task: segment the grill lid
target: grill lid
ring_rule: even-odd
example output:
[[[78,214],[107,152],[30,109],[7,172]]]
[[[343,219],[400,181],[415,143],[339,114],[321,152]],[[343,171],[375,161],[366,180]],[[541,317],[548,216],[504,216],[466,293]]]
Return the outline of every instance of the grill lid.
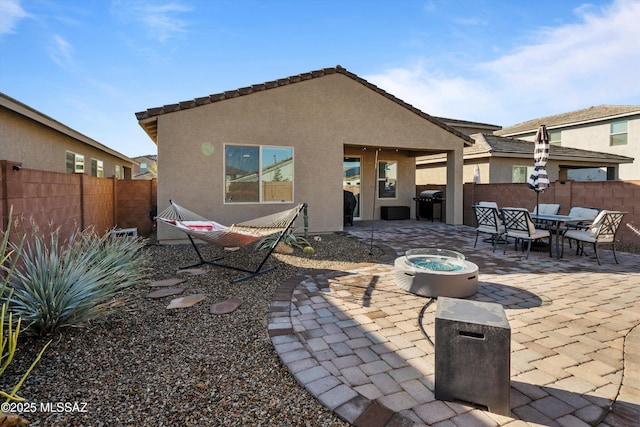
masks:
[[[443,197],[443,191],[437,190],[425,190],[420,192],[420,198],[435,199],[442,199]]]

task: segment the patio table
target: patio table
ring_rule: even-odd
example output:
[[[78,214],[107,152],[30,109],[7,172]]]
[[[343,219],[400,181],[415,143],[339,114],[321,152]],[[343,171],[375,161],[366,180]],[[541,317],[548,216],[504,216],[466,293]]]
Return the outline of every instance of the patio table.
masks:
[[[535,222],[537,220],[544,221],[550,224],[556,231],[555,235],[556,257],[561,258],[560,244],[561,230],[562,226],[571,223],[592,222],[593,218],[563,215],[543,214],[531,213],[530,214],[531,219]]]

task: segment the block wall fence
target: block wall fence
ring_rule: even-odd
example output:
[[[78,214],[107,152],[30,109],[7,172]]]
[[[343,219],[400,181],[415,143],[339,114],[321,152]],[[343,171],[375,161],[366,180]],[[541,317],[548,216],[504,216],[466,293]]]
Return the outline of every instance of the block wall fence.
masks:
[[[137,228],[139,235],[148,236],[153,232],[153,223],[148,214],[157,201],[157,180],[120,180],[113,178],[98,178],[82,174],[67,174],[22,168],[20,163],[0,159],[0,214],[2,230],[6,230],[10,210],[13,206],[13,219],[20,219],[19,226],[28,229],[34,224],[43,229],[52,226],[61,228],[61,235],[65,237],[78,228],[83,229],[93,225],[99,233],[116,228]],[[594,182],[556,181],[545,191],[539,194],[539,203],[557,203],[561,205],[561,214],[567,214],[571,206],[595,207],[627,212],[617,237],[621,243],[640,247],[640,187],[640,181],[612,181]],[[536,193],[528,188],[526,184],[484,184],[466,183],[464,187],[463,220],[465,225],[475,226],[472,205],[480,201],[494,201],[501,207],[525,207],[533,210],[536,202]],[[423,190],[447,190],[443,185],[416,185],[416,197]]]
[[[22,168],[20,163],[0,159],[0,214],[2,230],[6,230],[11,209],[15,230],[20,233],[25,231],[29,234],[30,229],[37,226],[43,232],[51,228],[60,228],[61,238],[67,238],[73,231],[93,226],[98,233],[102,234],[114,228],[137,228],[139,234],[143,236],[150,235],[154,229],[149,213],[157,198],[157,180],[120,180],[113,178],[99,178],[81,174],[69,174]]]
[[[596,182],[570,181],[556,181],[551,183],[549,188],[539,194],[539,203],[552,203],[561,205],[560,214],[567,214],[572,206],[589,207],[627,212],[623,219],[622,225],[617,234],[617,240],[622,243],[640,248],[640,181],[600,181]],[[536,204],[536,193],[524,184],[514,184],[510,183],[498,184],[484,184],[466,183],[463,187],[463,221],[465,225],[474,226],[475,222],[472,206],[481,201],[495,201],[499,207],[523,207],[532,210]],[[416,187],[416,195],[425,190],[445,190],[447,186],[439,185],[421,185]]]

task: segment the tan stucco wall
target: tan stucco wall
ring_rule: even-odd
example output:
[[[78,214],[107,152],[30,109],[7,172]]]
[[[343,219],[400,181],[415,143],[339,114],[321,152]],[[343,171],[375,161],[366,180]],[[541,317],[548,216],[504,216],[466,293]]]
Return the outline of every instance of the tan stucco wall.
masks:
[[[512,170],[514,166],[518,166],[533,167],[533,159],[523,158],[491,157],[490,162],[478,163],[480,167],[480,183],[489,184],[512,183]],[[418,185],[442,185],[446,184],[447,174],[447,168],[441,164],[433,164],[429,165],[422,165],[416,172],[416,181]],[[551,182],[561,179],[560,174],[560,165],[564,165],[571,164],[572,166],[589,167],[597,167],[602,163],[590,162],[582,162],[559,160],[550,160],[547,164],[547,173]],[[467,160],[464,165],[463,179],[465,183],[472,183],[476,164],[471,161]],[[612,165],[612,167],[617,167],[617,165]]]
[[[81,142],[50,128],[4,108],[0,107],[0,159],[21,162],[23,167],[62,173],[66,173],[66,151],[84,155],[85,161],[85,173],[90,174],[91,159],[102,160],[105,177],[112,177],[115,172],[115,165],[119,163],[121,170],[125,167],[131,169],[132,163],[124,162],[120,159]]]
[[[620,164],[618,171],[620,180],[636,180],[640,179],[640,118],[633,118],[628,120],[628,141],[626,145],[614,146],[610,146],[610,122],[595,124],[588,124],[562,129],[561,138],[561,146],[626,156],[634,158],[634,162],[629,164]],[[535,140],[535,135],[527,135],[520,138],[531,141]]]
[[[363,153],[362,148],[367,147],[363,168],[364,177],[363,187],[372,185],[374,149],[380,148],[379,159],[400,159],[399,198],[392,204],[412,206],[415,191],[414,158],[406,155],[407,149],[440,152],[447,150],[462,150],[464,140],[344,75],[334,74],[158,116],[158,211],[168,206],[169,199],[201,215],[225,224],[240,222],[287,208],[294,204],[225,204],[223,190],[224,175],[223,158],[224,144],[294,146],[294,203],[309,203],[309,225],[312,231],[320,232],[341,230],[343,225],[342,163],[345,152]],[[370,219],[373,211],[372,197],[365,194],[362,209],[363,219]],[[175,236],[163,227],[158,231],[161,239]],[[380,209],[376,208],[376,219],[380,214]]]

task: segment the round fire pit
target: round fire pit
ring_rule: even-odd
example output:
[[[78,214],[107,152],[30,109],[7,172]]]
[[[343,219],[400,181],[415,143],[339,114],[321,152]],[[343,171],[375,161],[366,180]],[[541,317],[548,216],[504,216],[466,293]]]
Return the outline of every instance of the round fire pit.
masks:
[[[478,274],[478,266],[466,260],[463,254],[453,251],[434,248],[409,249],[402,257],[395,259],[395,281],[397,286],[405,290],[421,296],[432,297],[442,296],[456,298],[463,298],[471,296],[477,292]]]

